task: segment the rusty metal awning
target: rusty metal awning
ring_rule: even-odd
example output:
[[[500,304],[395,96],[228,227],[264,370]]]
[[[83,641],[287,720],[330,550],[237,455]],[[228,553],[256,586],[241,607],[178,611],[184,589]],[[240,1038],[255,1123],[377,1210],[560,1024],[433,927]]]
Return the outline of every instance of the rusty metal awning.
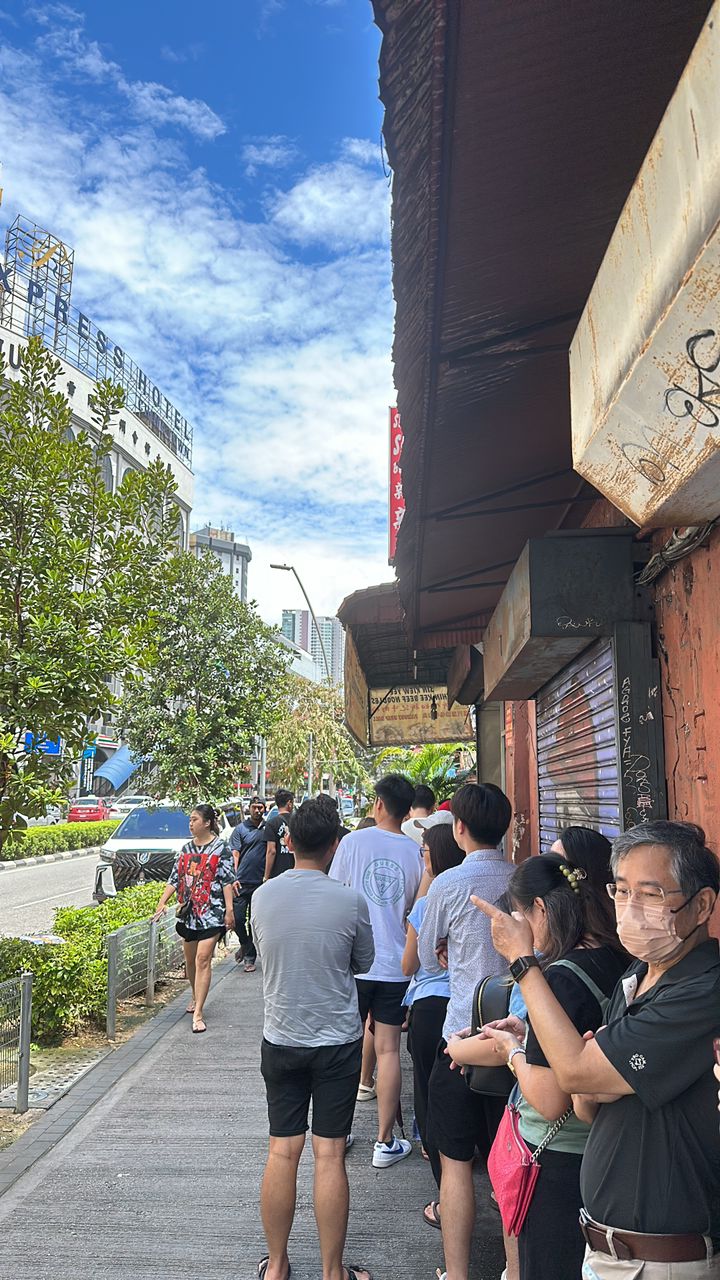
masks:
[[[392,582],[358,591],[347,597],[338,608],[338,617],[345,628],[351,632],[359,661],[369,687],[405,686],[418,683],[432,685],[443,683],[455,642],[453,638],[440,634],[428,637],[422,648],[416,648],[410,645],[405,619],[396,582]]]
[[[580,0],[572,5],[556,0],[434,0],[419,4],[372,0],[383,38],[380,67],[387,153],[394,172],[392,242],[396,306],[395,379],[405,435],[403,474],[407,507],[395,557],[410,654],[438,634],[464,627],[469,643],[479,639],[525,542],[550,530],[578,524],[597,492],[572,471],[568,365],[569,344],[624,202],[707,15],[709,0],[655,0],[649,12],[646,0]]]

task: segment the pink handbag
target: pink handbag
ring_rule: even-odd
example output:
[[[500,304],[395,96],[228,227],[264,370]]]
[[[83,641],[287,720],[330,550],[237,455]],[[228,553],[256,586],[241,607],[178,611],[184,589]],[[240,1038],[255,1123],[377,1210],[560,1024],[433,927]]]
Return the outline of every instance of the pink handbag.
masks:
[[[572,1113],[572,1106],[551,1127],[540,1145],[532,1152],[520,1134],[519,1125],[519,1110],[509,1102],[504,1113],[488,1157],[487,1168],[500,1211],[503,1225],[508,1235],[520,1235],[534,1192],[540,1169],[537,1159],[557,1134]]]

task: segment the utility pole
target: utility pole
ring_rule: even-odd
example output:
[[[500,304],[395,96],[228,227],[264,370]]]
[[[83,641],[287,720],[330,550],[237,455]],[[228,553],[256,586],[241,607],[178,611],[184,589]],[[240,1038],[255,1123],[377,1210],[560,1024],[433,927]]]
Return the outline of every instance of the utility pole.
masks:
[[[332,684],[332,678],[331,669],[322,634],[312,605],[301,580],[294,566],[283,564],[270,564],[271,569],[291,572],[294,576],[298,584],[308,606],[309,611],[313,621],[319,644],[323,657],[328,682]]]
[[[267,761],[267,745],[265,737],[260,737],[260,767],[259,792],[262,799],[265,799],[266,785]]]
[[[308,795],[311,797],[313,793],[313,773],[314,769],[313,734],[309,732],[308,737]]]

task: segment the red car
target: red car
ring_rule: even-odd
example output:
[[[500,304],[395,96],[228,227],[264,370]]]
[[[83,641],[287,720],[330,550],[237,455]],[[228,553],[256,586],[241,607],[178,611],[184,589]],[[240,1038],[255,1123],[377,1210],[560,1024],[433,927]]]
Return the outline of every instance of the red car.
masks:
[[[72,802],[66,821],[73,822],[104,821],[108,820],[109,810],[109,804],[104,798],[95,796],[88,796]]]

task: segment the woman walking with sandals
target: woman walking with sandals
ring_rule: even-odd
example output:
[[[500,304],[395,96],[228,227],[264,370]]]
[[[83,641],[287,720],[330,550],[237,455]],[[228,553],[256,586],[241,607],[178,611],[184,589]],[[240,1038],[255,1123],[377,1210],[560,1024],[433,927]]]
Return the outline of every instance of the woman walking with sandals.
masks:
[[[191,988],[192,998],[187,1011],[192,1014],[192,1033],[205,1033],[204,1005],[210,987],[212,958],[219,938],[226,930],[234,928],[233,883],[236,878],[233,859],[225,841],[219,835],[217,811],[210,804],[199,804],[193,808],[189,821],[191,840],[183,846],[175,862],[166,887],[159,901],[153,919],[157,920],[166,913],[169,900],[176,892],[178,901],[176,930],[182,939],[187,977]]]

